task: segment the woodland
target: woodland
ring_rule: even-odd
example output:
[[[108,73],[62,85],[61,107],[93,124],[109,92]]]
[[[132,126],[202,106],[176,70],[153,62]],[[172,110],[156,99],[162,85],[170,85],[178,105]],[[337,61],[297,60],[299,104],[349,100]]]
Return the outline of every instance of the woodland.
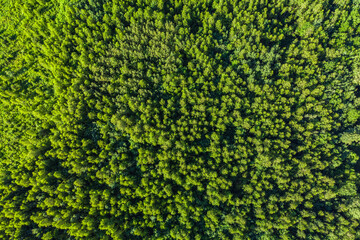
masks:
[[[0,239],[110,240],[160,240],[164,239],[195,240],[360,240],[360,0],[17,0],[0,0]]]

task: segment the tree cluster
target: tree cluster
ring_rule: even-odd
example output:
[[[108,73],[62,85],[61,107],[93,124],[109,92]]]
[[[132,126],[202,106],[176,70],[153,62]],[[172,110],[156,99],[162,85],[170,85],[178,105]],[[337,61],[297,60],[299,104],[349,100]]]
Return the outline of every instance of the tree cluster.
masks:
[[[0,178],[0,239],[7,239],[246,239],[273,240],[277,239],[346,240],[360,239],[360,97],[360,2],[349,0],[159,0],[67,0],[0,0]]]

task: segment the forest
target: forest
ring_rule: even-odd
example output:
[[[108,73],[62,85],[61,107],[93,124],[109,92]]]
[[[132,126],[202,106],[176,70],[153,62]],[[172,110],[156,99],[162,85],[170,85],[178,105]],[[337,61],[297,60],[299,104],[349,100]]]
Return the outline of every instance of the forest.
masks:
[[[0,239],[19,240],[142,240],[302,240],[360,240],[360,0],[25,0],[0,0]]]

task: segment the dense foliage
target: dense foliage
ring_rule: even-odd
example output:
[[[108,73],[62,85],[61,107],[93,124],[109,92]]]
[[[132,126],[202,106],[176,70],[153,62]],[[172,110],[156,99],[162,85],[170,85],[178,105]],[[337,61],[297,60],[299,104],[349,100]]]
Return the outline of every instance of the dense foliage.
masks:
[[[353,0],[159,0],[47,0],[0,0],[0,212],[0,239],[252,239],[339,239],[343,240],[360,239],[360,124],[360,58],[360,2]]]

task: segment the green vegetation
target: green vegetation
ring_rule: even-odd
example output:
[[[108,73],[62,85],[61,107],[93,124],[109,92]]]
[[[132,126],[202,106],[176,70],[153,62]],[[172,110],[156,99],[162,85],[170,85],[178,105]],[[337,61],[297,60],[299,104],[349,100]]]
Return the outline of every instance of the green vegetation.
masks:
[[[196,239],[286,240],[297,239],[322,240],[351,240],[360,239],[360,8],[360,2],[353,0],[159,0],[25,0],[0,0],[0,239]]]

